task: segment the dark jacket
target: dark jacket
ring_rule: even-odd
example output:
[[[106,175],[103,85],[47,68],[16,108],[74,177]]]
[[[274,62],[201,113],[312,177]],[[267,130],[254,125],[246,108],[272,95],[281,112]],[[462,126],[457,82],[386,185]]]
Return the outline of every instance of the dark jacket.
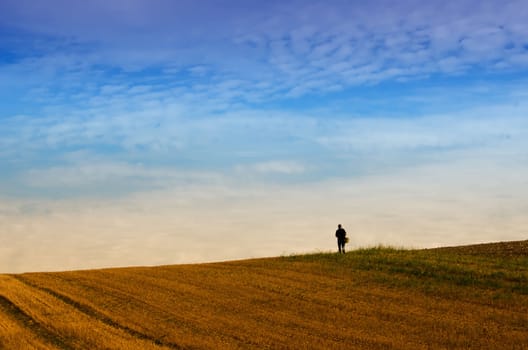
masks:
[[[346,236],[346,231],[342,228],[340,228],[336,231],[335,236],[340,240],[344,240]]]

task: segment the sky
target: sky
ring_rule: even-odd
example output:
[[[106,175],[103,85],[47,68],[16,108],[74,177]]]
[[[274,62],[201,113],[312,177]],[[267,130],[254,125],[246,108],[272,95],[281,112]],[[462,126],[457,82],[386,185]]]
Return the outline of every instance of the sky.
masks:
[[[528,4],[524,1],[359,1],[117,0],[111,1],[51,0],[47,1],[1,0],[0,5],[0,272],[50,271],[120,266],[194,263],[337,250],[334,233],[341,223],[350,237],[349,249],[379,245],[415,248],[528,239]]]

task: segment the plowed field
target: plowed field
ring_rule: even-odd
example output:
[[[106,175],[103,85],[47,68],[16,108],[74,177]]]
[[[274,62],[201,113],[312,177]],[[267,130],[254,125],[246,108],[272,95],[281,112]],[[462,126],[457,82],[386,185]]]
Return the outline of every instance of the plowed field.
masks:
[[[343,255],[327,253],[205,264],[8,275],[0,275],[0,349],[277,349],[470,349],[526,349],[528,344],[528,241],[496,244],[426,250],[400,250],[382,247],[353,251]]]

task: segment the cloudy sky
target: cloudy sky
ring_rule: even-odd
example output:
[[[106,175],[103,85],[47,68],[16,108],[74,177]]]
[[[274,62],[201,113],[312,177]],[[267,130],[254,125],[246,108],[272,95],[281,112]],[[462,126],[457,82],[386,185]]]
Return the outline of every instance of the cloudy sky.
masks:
[[[113,266],[169,264],[224,260],[336,249],[333,235],[339,222],[348,230],[352,248],[380,244],[410,247],[425,247],[528,238],[528,4],[524,1],[286,1],[52,0],[48,1],[2,0],[0,4],[0,272],[59,270]]]

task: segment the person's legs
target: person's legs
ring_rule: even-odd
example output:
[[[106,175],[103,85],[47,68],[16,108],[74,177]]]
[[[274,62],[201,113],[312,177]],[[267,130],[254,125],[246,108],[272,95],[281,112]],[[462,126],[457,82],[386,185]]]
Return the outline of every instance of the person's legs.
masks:
[[[338,242],[338,247],[339,253],[345,253],[345,245],[344,241],[339,239]]]

